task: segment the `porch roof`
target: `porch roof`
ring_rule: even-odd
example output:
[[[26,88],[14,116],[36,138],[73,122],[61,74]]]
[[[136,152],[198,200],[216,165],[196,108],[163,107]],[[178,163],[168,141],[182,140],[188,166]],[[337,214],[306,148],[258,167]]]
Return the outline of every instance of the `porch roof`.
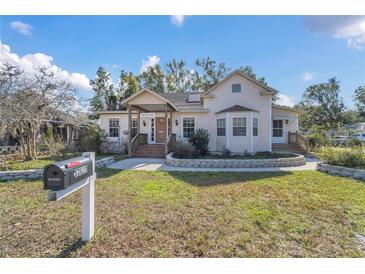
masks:
[[[228,112],[259,112],[256,110],[252,109],[238,105],[233,105],[235,106],[232,106],[228,108],[227,108],[215,113],[216,114],[218,114]]]
[[[157,111],[165,111],[167,105],[170,109],[177,111],[179,111],[179,110],[176,105],[169,100],[162,96],[148,89],[144,89],[131,96],[122,102],[122,106],[129,107],[127,106],[132,106],[132,107],[141,109],[144,111],[156,112]]]

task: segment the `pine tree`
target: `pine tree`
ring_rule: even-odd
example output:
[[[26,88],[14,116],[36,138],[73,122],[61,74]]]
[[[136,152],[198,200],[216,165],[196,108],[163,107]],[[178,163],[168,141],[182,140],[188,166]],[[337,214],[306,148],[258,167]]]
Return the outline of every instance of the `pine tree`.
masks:
[[[110,75],[104,68],[100,66],[97,71],[96,76],[94,80],[90,80],[90,84],[92,87],[95,93],[94,97],[92,98],[90,102],[91,110],[94,111],[112,110],[113,106],[111,98],[114,94],[112,80]]]
[[[165,75],[160,65],[156,64],[158,65],[148,67],[147,69],[140,74],[139,78],[142,88],[147,88],[155,92],[160,93],[164,93],[165,91],[165,84],[166,78],[165,80]]]
[[[166,72],[166,76],[168,91],[171,92],[186,92],[191,91],[192,87],[192,75],[188,69],[186,67],[186,62],[182,60],[178,61],[174,59],[171,60],[173,61],[168,62],[165,66]]]
[[[193,83],[192,88],[196,91],[202,91],[202,92],[206,91],[210,88],[216,84],[225,77],[227,73],[230,69],[226,67],[225,63],[218,63],[214,60],[213,60],[208,56],[207,58],[197,59],[195,62],[196,66],[198,66],[202,72],[202,75],[196,70],[193,76]]]

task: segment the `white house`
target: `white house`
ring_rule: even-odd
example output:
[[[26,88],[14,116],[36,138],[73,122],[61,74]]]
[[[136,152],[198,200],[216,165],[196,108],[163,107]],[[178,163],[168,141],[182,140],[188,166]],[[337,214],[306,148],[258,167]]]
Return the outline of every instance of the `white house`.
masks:
[[[199,128],[207,129],[210,135],[209,150],[214,151],[222,151],[225,147],[236,153],[267,151],[274,149],[288,149],[288,143],[298,143],[298,110],[273,104],[273,97],[278,91],[238,71],[235,71],[204,93],[156,93],[147,89],[142,90],[122,102],[128,111],[106,111],[100,112],[100,125],[108,134],[108,139],[113,151],[120,149],[123,143],[128,145],[130,156],[156,156],[167,152],[168,143],[175,139],[187,140],[193,131]]]

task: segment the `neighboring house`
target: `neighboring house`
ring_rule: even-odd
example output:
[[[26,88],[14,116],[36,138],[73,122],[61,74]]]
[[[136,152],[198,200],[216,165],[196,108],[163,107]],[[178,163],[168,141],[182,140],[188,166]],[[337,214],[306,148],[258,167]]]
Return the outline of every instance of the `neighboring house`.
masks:
[[[74,148],[77,144],[81,129],[89,126],[89,123],[76,123],[70,121],[66,122],[59,119],[54,119],[52,120],[44,120],[40,130],[38,134],[38,142],[42,143],[41,142],[42,137],[45,135],[48,129],[51,129],[53,133],[56,137],[70,148]],[[5,154],[13,154],[17,152],[20,148],[20,141],[19,136],[14,136],[9,132],[5,132],[0,135],[0,155]],[[40,147],[41,150],[46,149],[42,144]]]
[[[125,100],[122,105],[127,107],[128,111],[106,111],[100,112],[100,126],[107,132],[111,150],[115,151],[121,149],[121,144],[126,143],[129,151],[130,156],[146,156],[153,151],[145,144],[159,144],[167,153],[167,145],[172,139],[187,140],[194,131],[199,128],[207,129],[210,135],[209,151],[223,151],[224,147],[235,153],[266,151],[272,151],[272,144],[287,144],[289,139],[288,132],[298,132],[298,110],[273,104],[272,97],[276,95],[277,91],[236,70],[204,93],[156,93],[148,89],[144,89]],[[130,131],[131,138],[127,137]],[[138,149],[141,145],[143,149]]]
[[[359,123],[349,124],[344,126],[345,129],[351,130],[357,133],[365,133],[365,122],[361,122]]]

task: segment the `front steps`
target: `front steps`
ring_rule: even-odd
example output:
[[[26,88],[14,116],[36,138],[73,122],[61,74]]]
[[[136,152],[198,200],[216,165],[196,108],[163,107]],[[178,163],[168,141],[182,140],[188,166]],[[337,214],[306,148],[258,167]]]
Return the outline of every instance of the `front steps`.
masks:
[[[142,145],[139,145],[132,155],[132,157],[147,158],[165,158],[165,145],[163,144],[146,144]]]
[[[304,155],[305,153],[305,151],[299,145],[295,144],[272,144],[272,151],[275,152],[289,152]]]

